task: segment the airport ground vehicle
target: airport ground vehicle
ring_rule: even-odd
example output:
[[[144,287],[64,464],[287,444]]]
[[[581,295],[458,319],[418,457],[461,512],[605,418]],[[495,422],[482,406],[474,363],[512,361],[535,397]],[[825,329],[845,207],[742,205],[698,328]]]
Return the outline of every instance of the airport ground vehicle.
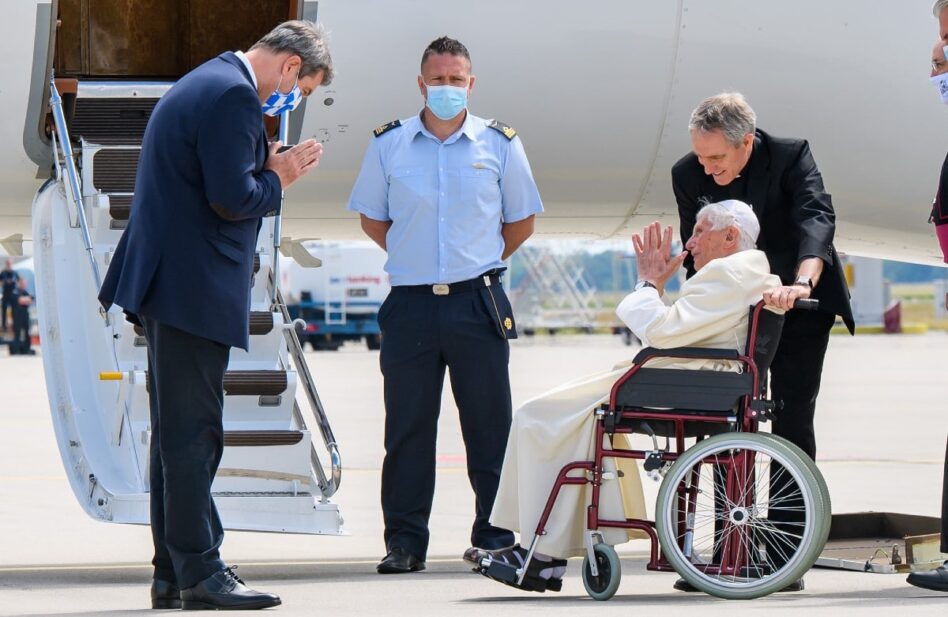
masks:
[[[571,462],[560,470],[538,523],[525,565],[519,568],[493,560],[488,552],[478,563],[481,574],[519,587],[536,551],[542,552],[542,536],[560,490],[569,485],[592,486],[587,518],[582,580],[590,597],[606,601],[617,592],[621,575],[619,559],[614,548],[602,540],[601,527],[644,531],[652,542],[648,570],[674,570],[696,589],[727,599],[750,599],[776,592],[802,576],[815,562],[827,540],[830,526],[830,499],[826,485],[814,462],[795,446],[779,437],[756,432],[760,421],[770,419],[775,403],[767,399],[767,372],[779,340],[784,316],[765,310],[761,302],[752,308],[745,355],[733,350],[690,348],[640,350],[629,370],[613,385],[609,402],[596,410],[595,460]],[[599,502],[602,483],[619,481],[618,472],[607,472],[602,462],[608,458],[643,459],[645,471],[662,477],[653,521],[637,519],[613,520],[600,519]],[[649,368],[647,363],[658,358],[730,360],[742,366],[741,372]],[[653,450],[620,448],[612,439],[616,434],[649,434]],[[660,449],[657,437],[666,437],[666,446]],[[698,438],[695,444],[686,448],[686,438]]]
[[[301,319],[306,323],[297,330],[301,342],[308,342],[314,350],[336,350],[346,341],[364,339],[368,348],[374,350],[380,348],[381,336],[377,318],[378,311],[390,288],[384,268],[386,253],[372,242],[355,241],[351,242],[305,242],[304,247],[323,262],[319,268],[307,268],[289,260],[281,260],[281,286],[285,290],[288,308],[292,319]]]

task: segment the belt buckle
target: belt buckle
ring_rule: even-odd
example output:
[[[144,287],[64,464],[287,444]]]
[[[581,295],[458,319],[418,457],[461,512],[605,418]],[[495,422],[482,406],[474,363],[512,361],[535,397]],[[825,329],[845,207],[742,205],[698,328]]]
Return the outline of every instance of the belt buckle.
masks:
[[[433,284],[432,287],[432,291],[434,295],[442,296],[449,295],[450,291],[450,286],[447,284]]]

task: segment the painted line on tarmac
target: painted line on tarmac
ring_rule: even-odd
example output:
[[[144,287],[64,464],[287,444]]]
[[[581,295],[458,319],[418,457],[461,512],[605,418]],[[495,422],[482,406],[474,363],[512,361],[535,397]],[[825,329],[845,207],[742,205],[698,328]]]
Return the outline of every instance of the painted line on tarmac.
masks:
[[[152,569],[152,564],[124,564],[109,563],[105,564],[57,565],[23,566],[16,566],[0,567],[0,573],[54,572],[61,571],[86,571],[107,570]],[[371,560],[333,560],[275,561],[253,562],[241,561],[239,565],[243,567],[305,566],[378,565],[378,559]],[[425,563],[434,564],[445,564],[463,562],[461,558],[428,558]]]

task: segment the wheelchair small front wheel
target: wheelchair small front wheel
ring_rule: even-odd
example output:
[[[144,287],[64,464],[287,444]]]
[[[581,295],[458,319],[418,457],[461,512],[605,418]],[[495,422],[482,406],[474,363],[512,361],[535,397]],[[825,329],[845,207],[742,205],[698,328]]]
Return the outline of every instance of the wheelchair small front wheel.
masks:
[[[592,575],[588,555],[583,559],[582,576],[583,584],[589,596],[598,601],[604,601],[613,597],[618,589],[621,577],[621,568],[619,558],[614,548],[610,544],[598,543],[593,547],[598,573],[597,577]]]

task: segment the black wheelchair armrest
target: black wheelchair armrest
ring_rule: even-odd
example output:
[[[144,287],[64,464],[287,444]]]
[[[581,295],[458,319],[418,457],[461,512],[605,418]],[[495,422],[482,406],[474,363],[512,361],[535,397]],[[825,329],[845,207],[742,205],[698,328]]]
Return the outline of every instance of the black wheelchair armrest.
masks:
[[[693,347],[685,347],[662,349],[647,347],[640,350],[633,360],[633,364],[639,365],[649,357],[664,357],[694,359],[725,360],[735,360],[739,359],[740,355],[736,350],[730,349],[697,348]]]

